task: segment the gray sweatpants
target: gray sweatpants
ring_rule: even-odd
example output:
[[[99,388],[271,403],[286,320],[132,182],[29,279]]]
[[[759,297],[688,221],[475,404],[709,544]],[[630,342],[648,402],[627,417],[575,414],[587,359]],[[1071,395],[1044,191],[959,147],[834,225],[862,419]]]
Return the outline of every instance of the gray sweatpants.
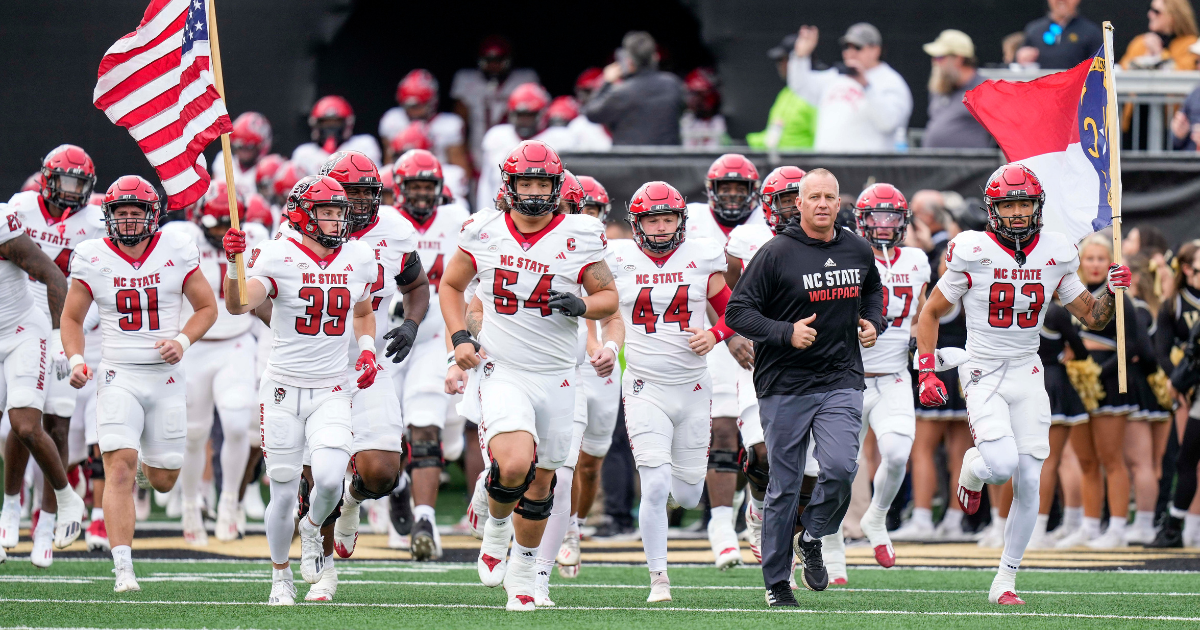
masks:
[[[814,456],[820,465],[820,473],[810,501],[802,516],[801,523],[811,536],[818,537],[836,532],[850,503],[852,482],[856,475],[864,392],[852,389],[841,389],[816,394],[767,396],[759,400],[760,419],[763,427],[769,463],[770,477],[764,503],[764,520],[762,538],[762,567],[766,586],[789,579],[793,554],[792,540],[810,430],[816,442]]]

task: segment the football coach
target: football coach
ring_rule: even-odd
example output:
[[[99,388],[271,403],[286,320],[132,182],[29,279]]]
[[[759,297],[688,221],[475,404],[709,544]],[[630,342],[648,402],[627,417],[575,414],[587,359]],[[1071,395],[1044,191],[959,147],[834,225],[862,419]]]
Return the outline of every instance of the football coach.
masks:
[[[770,606],[797,606],[789,584],[793,549],[803,560],[802,583],[811,590],[825,590],[829,579],[822,560],[821,537],[836,532],[848,507],[857,464],[863,403],[864,373],[859,346],[871,347],[886,327],[882,312],[882,286],[869,243],[854,232],[836,226],[840,192],[837,180],[827,169],[810,170],[799,183],[798,212],[757,252],[735,288],[726,313],[726,323],[734,330],[755,343],[754,379],[768,455],[769,481],[765,500],[762,542],[762,566]],[[816,440],[815,456],[821,468],[817,484],[799,522],[796,518],[809,434]]]

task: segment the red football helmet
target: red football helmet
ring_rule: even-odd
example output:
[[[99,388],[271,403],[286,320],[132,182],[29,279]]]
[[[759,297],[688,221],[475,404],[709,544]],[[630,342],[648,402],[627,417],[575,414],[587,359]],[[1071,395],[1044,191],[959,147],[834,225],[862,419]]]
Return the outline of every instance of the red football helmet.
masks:
[[[439,83],[432,73],[424,69],[416,69],[409,72],[398,85],[396,95],[397,102],[408,112],[413,108],[424,107],[421,118],[426,118],[436,112],[439,92]],[[410,118],[414,117],[410,113]]]
[[[242,164],[243,168],[247,168],[269,153],[272,142],[272,131],[270,123],[265,116],[257,112],[244,112],[235,119],[230,137],[231,147],[235,155]],[[251,159],[242,159],[243,151]]]
[[[577,179],[584,191],[584,199],[581,207],[581,211],[586,212],[589,207],[595,207],[597,214],[597,218],[602,222],[606,221],[608,215],[611,209],[611,205],[609,196],[604,187],[596,180],[592,176],[580,175]]]
[[[112,240],[128,247],[132,247],[149,238],[158,230],[160,210],[162,206],[159,194],[149,182],[140,176],[128,175],[119,178],[109,187],[101,204],[108,237]],[[142,216],[117,216],[117,210],[123,210],[130,205],[142,210]]]
[[[806,171],[794,166],[781,166],[773,170],[764,180],[760,193],[761,202],[768,223],[774,231],[781,224],[789,220],[796,210],[795,196],[798,196],[800,180],[804,177]],[[789,193],[794,196],[791,205],[782,202],[782,196]]]
[[[255,180],[256,188],[262,196],[269,196],[271,192],[271,184],[273,179],[280,168],[285,163],[285,159],[280,154],[269,154],[260,159],[255,167]]]
[[[519,137],[523,139],[530,139],[545,128],[545,122],[542,112],[550,105],[550,96],[543,87],[536,83],[526,83],[514,88],[508,99],[508,120],[514,127]]]
[[[709,68],[696,68],[685,77],[685,84],[689,93],[689,108],[697,118],[706,119],[711,118],[720,110],[721,98],[719,90],[719,80],[713,70]]]
[[[356,231],[369,225],[377,217],[383,187],[381,178],[377,168],[370,158],[358,151],[339,151],[331,156],[320,169],[319,175],[331,177],[340,184],[345,192],[350,205],[347,217],[351,224],[351,231]]]
[[[332,95],[323,97],[314,104],[308,119],[312,140],[322,147],[328,154],[334,152],[338,146],[352,136],[355,119],[354,111],[346,99],[340,96]]]
[[[279,167],[272,181],[271,198],[272,202],[278,205],[283,205],[286,201],[287,196],[298,181],[305,176],[302,168],[297,164],[288,160]]]
[[[206,238],[213,247],[220,251],[223,247],[222,240],[225,231],[231,226],[231,215],[226,182],[222,180],[215,180],[210,183],[209,188],[195,207],[195,218],[203,229]],[[245,221],[247,212],[245,201],[240,193],[235,189],[235,198],[238,216]],[[209,230],[217,227],[223,228],[215,237]]]
[[[394,155],[400,155],[410,150],[416,149],[427,150],[432,149],[432,144],[427,132],[427,124],[421,121],[413,121],[404,130],[393,137],[390,145]]]
[[[1011,162],[999,168],[990,177],[984,192],[985,203],[988,215],[988,225],[993,232],[1015,241],[1020,249],[1020,242],[1032,238],[1042,228],[1042,212],[1046,197],[1044,189],[1037,176],[1026,166]],[[1028,199],[1033,205],[1032,213],[1028,215],[1018,215],[1008,218],[1000,217],[997,205],[1003,201],[1019,201]],[[1023,218],[1026,225],[1020,229],[1011,227],[1012,219]],[[1006,220],[1010,225],[1006,226]]]
[[[506,191],[505,187],[502,185],[497,191],[494,201],[497,210],[507,211],[507,206],[501,206],[505,203]]]
[[[43,185],[42,175],[40,171],[29,176],[23,184],[20,190],[21,192],[32,191],[39,191],[42,189]]]
[[[251,222],[258,223],[271,230],[274,219],[269,204],[265,197],[259,194],[252,194],[246,201],[246,212],[243,223],[247,223]]]
[[[568,170],[564,170],[563,182],[561,196],[561,200],[567,204],[567,214],[579,214],[585,197],[585,192],[582,186],[573,174]]]
[[[331,177],[318,175],[305,177],[298,181],[288,196],[284,212],[287,219],[295,230],[311,238],[324,247],[333,249],[341,245],[350,234],[350,223],[348,219],[349,204],[344,190],[338,182]],[[334,206],[342,211],[339,219],[319,219],[317,214],[319,206]],[[334,234],[326,234],[318,221],[335,221],[338,227]]]
[[[396,187],[396,206],[419,221],[423,221],[434,212],[442,198],[444,187],[444,180],[441,164],[431,152],[423,149],[414,149],[406,152],[396,161],[394,172],[394,180]],[[431,182],[433,187],[423,186],[417,191],[412,185],[417,182]]]
[[[586,103],[591,97],[604,83],[603,74],[603,70],[598,67],[592,67],[584,70],[578,77],[575,84],[575,94],[579,102]]]
[[[561,160],[558,155],[549,145],[537,140],[524,140],[511,151],[500,167],[506,204],[512,209],[527,216],[540,216],[554,212],[557,208],[563,184],[564,170]],[[519,194],[517,190],[517,180],[523,178],[545,178],[551,181],[551,190],[548,195],[536,194]]]
[[[478,68],[488,77],[498,77],[506,73],[511,65],[511,45],[507,39],[499,35],[490,35],[481,42],[478,58]]]
[[[382,166],[379,170],[379,176],[383,187],[381,197],[381,204],[391,206],[395,205],[396,188],[394,178],[394,167],[390,164]]]
[[[576,99],[570,96],[562,96],[554,98],[547,108],[545,113],[547,120],[548,126],[565,126],[578,116],[580,112],[579,108],[579,104]]]
[[[705,186],[710,208],[718,220],[727,225],[736,225],[745,220],[753,210],[758,196],[759,180],[758,172],[753,163],[741,154],[726,154],[719,157],[710,167],[707,173]],[[746,187],[743,191],[721,193],[720,189],[723,182],[741,183]]]
[[[43,184],[41,191],[42,197],[47,201],[64,210],[74,211],[86,204],[89,200],[96,181],[94,163],[88,154],[80,147],[69,144],[63,144],[50,151],[44,158],[40,172]]]
[[[871,185],[860,194],[854,206],[854,214],[859,235],[867,239],[875,247],[882,249],[895,247],[903,241],[907,227],[912,219],[912,213],[903,194],[891,184],[877,183]]]
[[[628,219],[632,226],[633,240],[643,249],[660,254],[668,253],[678,248],[686,239],[686,224],[687,214],[686,203],[681,193],[671,185],[661,181],[653,181],[642,185],[634,194],[628,208]],[[669,235],[647,235],[641,225],[641,218],[665,213],[676,213],[679,220],[676,230]],[[661,236],[668,236],[665,240]]]

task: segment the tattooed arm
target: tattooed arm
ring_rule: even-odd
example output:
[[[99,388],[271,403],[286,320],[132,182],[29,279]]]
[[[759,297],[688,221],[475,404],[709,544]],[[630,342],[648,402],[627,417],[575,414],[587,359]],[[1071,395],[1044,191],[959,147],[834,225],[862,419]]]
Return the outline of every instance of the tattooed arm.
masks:
[[[47,289],[47,298],[53,330],[60,328],[60,316],[63,310],[68,289],[68,284],[63,272],[28,236],[24,234],[0,244],[0,256],[15,264],[35,280],[45,285]]]
[[[583,299],[587,306],[587,310],[582,317],[589,319],[600,320],[610,316],[617,311],[619,305],[618,298],[613,276],[606,262],[602,260],[591,264],[585,268],[582,285],[587,294]]]
[[[474,338],[478,339],[482,327],[483,313],[482,301],[475,295],[466,309],[466,329]]]
[[[1076,299],[1065,305],[1067,310],[1091,330],[1102,330],[1112,320],[1115,313],[1115,300],[1112,294],[1107,293],[1100,299],[1095,298],[1090,292],[1084,291]]]

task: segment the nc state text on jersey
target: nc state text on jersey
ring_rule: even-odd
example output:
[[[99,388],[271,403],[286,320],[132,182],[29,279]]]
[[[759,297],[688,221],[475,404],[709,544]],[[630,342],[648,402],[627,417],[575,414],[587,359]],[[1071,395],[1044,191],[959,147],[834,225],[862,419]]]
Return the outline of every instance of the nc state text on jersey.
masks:
[[[343,273],[302,273],[302,284],[326,284],[343,285],[348,284],[348,275]]]
[[[549,265],[523,257],[515,257],[511,255],[500,255],[500,264],[507,267],[514,267],[518,269],[523,269],[544,274],[549,272]]]
[[[670,273],[650,274],[635,274],[636,283],[640,285],[655,284],[672,284],[684,282],[683,272],[668,272]]]
[[[141,288],[159,284],[161,282],[159,273],[155,273],[139,277],[113,277],[113,286],[123,288]]]
[[[1029,280],[1038,281],[1042,280],[1041,275],[1041,269],[1011,269],[997,268],[993,270],[994,272],[994,279],[1001,280]]]

